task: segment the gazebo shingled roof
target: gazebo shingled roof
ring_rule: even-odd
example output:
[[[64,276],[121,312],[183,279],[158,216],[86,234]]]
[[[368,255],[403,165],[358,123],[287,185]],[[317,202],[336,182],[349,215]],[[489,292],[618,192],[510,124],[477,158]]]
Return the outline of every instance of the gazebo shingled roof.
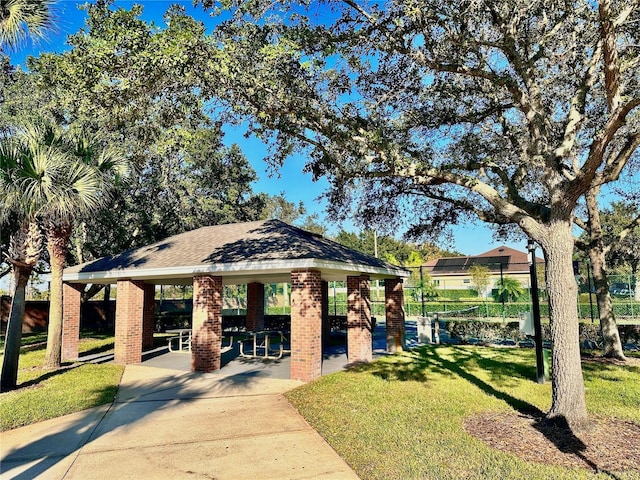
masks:
[[[70,283],[113,283],[123,278],[160,282],[189,284],[194,275],[213,274],[223,277],[226,284],[239,284],[258,280],[264,283],[287,282],[292,268],[312,268],[321,270],[324,280],[343,280],[345,275],[365,273],[374,278],[408,277],[408,271],[371,256],[358,252],[318,235],[287,224],[278,220],[267,220],[205,227],[173,236],[153,244],[65,269],[63,280]]]

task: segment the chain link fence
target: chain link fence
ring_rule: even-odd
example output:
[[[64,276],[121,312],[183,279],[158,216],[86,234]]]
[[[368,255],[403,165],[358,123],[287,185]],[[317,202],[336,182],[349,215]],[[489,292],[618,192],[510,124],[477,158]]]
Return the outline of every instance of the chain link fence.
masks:
[[[473,318],[483,320],[515,321],[521,319],[524,314],[532,310],[531,282],[527,275],[522,273],[515,274],[510,272],[523,270],[523,265],[514,268],[512,263],[509,269],[505,264],[501,270],[494,268],[486,285],[478,287],[472,278],[466,278],[462,275],[448,279],[428,280],[424,282],[417,281],[415,273],[405,284],[405,311],[408,318],[432,315],[437,312],[441,318],[450,315],[457,317],[458,312],[477,307],[473,312]],[[614,313],[619,322],[640,323],[640,275],[625,274],[608,276],[610,294]],[[578,317],[584,321],[598,322],[599,314],[592,273],[586,264],[575,264],[574,272],[579,294],[577,300]],[[537,269],[538,291],[541,319],[549,321],[548,297],[544,279],[544,267],[539,264]]]

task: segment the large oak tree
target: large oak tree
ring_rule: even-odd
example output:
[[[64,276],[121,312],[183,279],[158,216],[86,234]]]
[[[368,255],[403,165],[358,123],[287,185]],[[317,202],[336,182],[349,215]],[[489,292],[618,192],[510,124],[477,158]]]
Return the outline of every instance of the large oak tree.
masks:
[[[355,205],[359,217],[372,222],[408,226],[414,233],[427,232],[470,216],[496,225],[515,225],[543,248],[553,344],[552,405],[547,418],[564,420],[574,429],[583,428],[588,422],[578,340],[577,287],[572,270],[574,216],[580,198],[597,187],[617,180],[640,145],[638,114],[640,103],[638,32],[639,7],[637,2],[569,0],[554,2],[546,0],[431,0],[364,3],[347,0],[306,5],[241,2],[232,19],[217,30],[218,49],[209,64],[209,93],[225,99],[241,118],[249,118],[251,132],[272,141],[270,160],[277,164],[298,150],[310,154],[304,169],[328,178],[332,186],[327,194],[336,215]]]

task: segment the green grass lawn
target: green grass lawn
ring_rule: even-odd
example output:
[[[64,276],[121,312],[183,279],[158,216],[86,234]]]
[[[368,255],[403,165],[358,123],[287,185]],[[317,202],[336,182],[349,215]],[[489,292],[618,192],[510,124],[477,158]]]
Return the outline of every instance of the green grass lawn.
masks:
[[[548,411],[551,399],[551,383],[540,385],[531,380],[535,375],[534,350],[451,346],[420,348],[325,377],[287,393],[289,400],[364,480],[375,479],[553,479],[612,478],[604,474],[597,475],[583,469],[571,469],[523,461],[514,455],[492,449],[463,430],[463,419],[485,412],[513,412]],[[640,367],[585,363],[584,368],[588,407],[591,415],[615,417],[640,423]],[[616,477],[623,479],[640,478],[640,472],[626,472]]]
[[[111,364],[93,364],[87,363],[65,364],[61,370],[46,370],[41,368],[45,357],[45,345],[39,345],[36,349],[21,352],[19,363],[18,383],[19,388],[13,391],[0,394],[0,432],[5,430],[56,417],[111,402],[115,396],[124,367]],[[79,349],[80,355],[107,351],[113,348],[114,337],[93,335],[81,339]],[[23,345],[37,344],[47,336],[25,336]]]
[[[459,346],[432,346],[391,356],[322,378],[288,393],[288,398],[302,414],[355,470],[364,479],[572,479],[613,478],[608,475],[577,468],[571,469],[523,461],[514,455],[493,449],[464,431],[462,422],[476,414],[545,411],[550,407],[551,384],[538,385],[531,380],[535,375],[534,350]],[[57,371],[43,370],[44,345],[34,350],[22,352],[20,360],[19,389],[0,395],[0,431],[111,402],[116,393],[124,367],[108,364],[70,364]],[[600,417],[613,417],[640,423],[640,367],[587,362],[583,365],[589,414]],[[108,351],[113,347],[113,338],[93,335],[80,341],[80,354]],[[616,477],[623,480],[640,479],[640,472],[616,472]],[[24,344],[40,343],[28,336]],[[166,344],[166,338],[157,338],[158,343]]]

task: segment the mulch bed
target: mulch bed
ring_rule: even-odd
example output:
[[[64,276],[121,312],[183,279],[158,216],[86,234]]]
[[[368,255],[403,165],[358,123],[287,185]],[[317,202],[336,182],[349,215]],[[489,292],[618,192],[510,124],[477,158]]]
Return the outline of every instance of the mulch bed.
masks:
[[[586,432],[575,435],[565,429],[541,423],[541,419],[515,413],[511,414],[492,414],[483,414],[466,419],[464,427],[467,432],[496,449],[514,454],[525,460],[568,467],[579,467],[589,469],[595,472],[620,472],[632,470],[640,471],[640,425],[625,420],[592,418],[590,427]]]
[[[464,423],[465,431],[484,442],[493,448],[516,455],[524,460],[567,467],[579,467],[589,469],[595,472],[621,472],[633,470],[640,473],[640,425],[632,422],[613,418],[590,418],[591,423],[587,431],[575,434],[565,428],[543,423],[543,419],[516,413],[501,414],[487,413],[466,419]],[[583,361],[607,364],[640,366],[640,358],[628,357],[626,362],[594,356],[583,356]]]

